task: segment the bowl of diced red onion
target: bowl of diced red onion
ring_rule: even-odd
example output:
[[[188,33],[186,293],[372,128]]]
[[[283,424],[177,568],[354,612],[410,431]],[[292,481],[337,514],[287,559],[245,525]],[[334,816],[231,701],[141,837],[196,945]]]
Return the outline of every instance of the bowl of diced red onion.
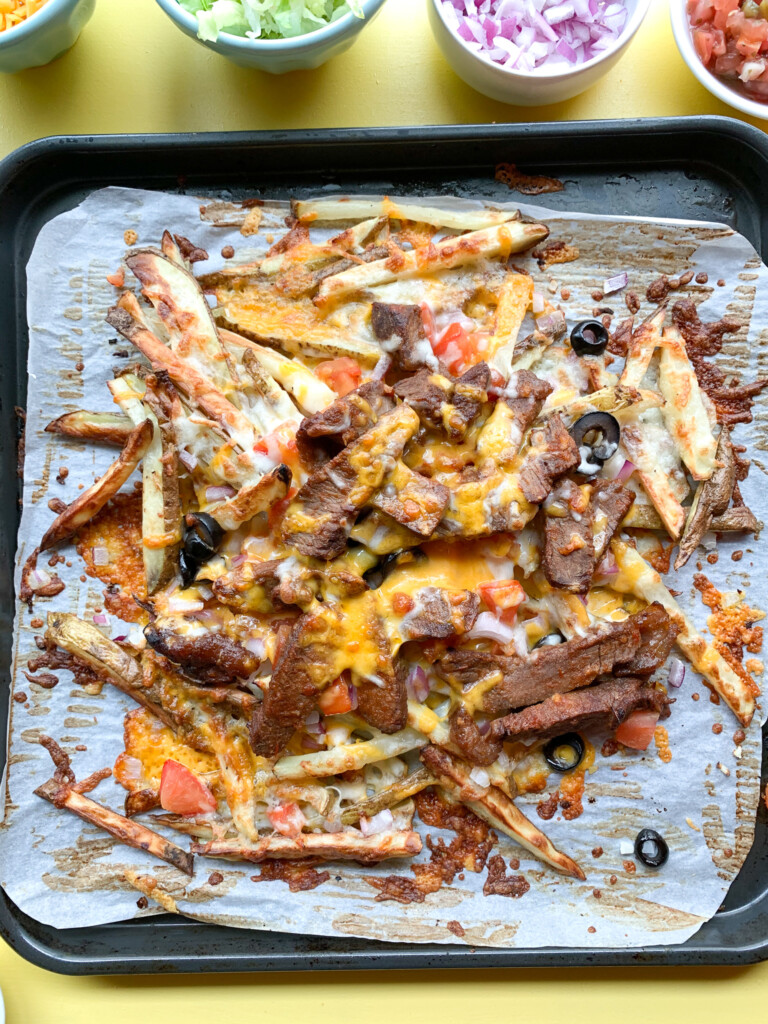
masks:
[[[437,43],[456,73],[468,84],[483,94],[506,103],[529,106],[558,102],[572,97],[590,87],[617,62],[641,24],[652,0],[428,0],[430,20]]]
[[[716,97],[738,110],[757,118],[768,119],[768,3],[763,0],[671,0],[671,18],[674,37],[682,56],[695,77]]]

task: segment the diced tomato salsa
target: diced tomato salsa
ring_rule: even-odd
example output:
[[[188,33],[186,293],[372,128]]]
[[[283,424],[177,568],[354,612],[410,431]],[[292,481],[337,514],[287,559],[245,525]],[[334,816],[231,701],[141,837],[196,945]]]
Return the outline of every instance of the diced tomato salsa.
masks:
[[[727,80],[752,99],[768,103],[768,0],[688,0],[688,15],[695,49],[704,66],[714,74]]]

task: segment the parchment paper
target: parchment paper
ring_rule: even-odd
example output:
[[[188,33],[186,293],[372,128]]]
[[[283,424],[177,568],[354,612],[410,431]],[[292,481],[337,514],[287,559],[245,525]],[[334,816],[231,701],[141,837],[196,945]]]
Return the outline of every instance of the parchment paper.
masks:
[[[378,869],[331,865],[331,880],[314,891],[291,894],[281,881],[252,883],[253,866],[197,858],[195,880],[121,844],[34,796],[33,789],[53,774],[50,759],[36,741],[41,731],[50,734],[72,754],[78,778],[112,763],[122,747],[122,718],[133,704],[111,686],[95,697],[74,686],[67,672],[52,691],[28,682],[22,671],[35,651],[33,620],[58,607],[90,617],[103,604],[102,585],[81,575],[84,569],[72,546],[64,548],[73,565],[56,567],[68,586],[59,597],[16,610],[14,690],[27,698],[11,705],[4,822],[0,826],[0,881],[12,900],[33,919],[58,927],[96,925],[160,912],[156,906],[137,910],[137,893],[122,878],[125,867],[151,874],[175,894],[180,911],[201,920],[257,929],[405,941],[527,947],[554,945],[620,947],[684,941],[716,912],[752,845],[759,788],[760,712],[735,756],[733,736],[737,723],[724,706],[715,706],[690,668],[668,723],[672,760],[664,765],[656,750],[597,760],[597,771],[588,775],[582,817],[541,823],[554,842],[584,866],[587,882],[561,878],[502,836],[498,852],[518,858],[531,888],[520,900],[482,894],[483,875],[471,873],[418,904],[377,903],[365,876],[409,872],[407,863],[389,862]],[[198,270],[219,267],[221,247],[230,243],[240,255],[255,255],[283,231],[281,205],[267,205],[260,234],[246,239],[236,229],[201,224],[196,198],[111,187],[92,195],[77,208],[52,220],[40,232],[29,265],[29,389],[24,497],[16,573],[52,519],[47,503],[52,495],[70,501],[108,466],[115,451],[44,434],[45,423],[66,410],[112,408],[105,382],[130,348],[103,322],[115,293],[105,280],[125,251],[124,232],[133,228],[140,244],[158,244],[164,227],[188,236],[212,255]],[[572,290],[565,307],[570,322],[592,315],[591,292],[618,271],[629,270],[630,288],[643,297],[647,284],[662,272],[707,271],[709,284],[689,286],[686,293],[707,296],[701,311],[705,320],[728,314],[743,325],[727,344],[719,363],[752,378],[768,370],[768,272],[746,240],[726,227],[701,223],[584,216],[522,205],[523,212],[549,223],[553,237],[579,245],[579,261],[533,274],[545,292],[550,278]],[[768,557],[750,537],[722,538],[718,565],[704,567],[719,589],[745,589],[752,606],[764,600],[763,588],[749,581],[765,579]],[[767,515],[764,457],[768,403],[757,404],[754,424],[736,429],[734,441],[748,444],[754,465],[742,493],[760,518]],[[672,856],[664,869],[625,871],[623,847],[645,826],[657,828],[668,840]],[[697,556],[670,583],[702,629],[706,612],[690,586]],[[93,795],[120,811],[125,792],[109,779]],[[535,809],[541,795],[520,798],[521,808],[539,824]],[[602,301],[624,316],[622,294]],[[214,887],[206,881],[213,870],[223,873],[224,883]],[[457,920],[465,931],[460,940],[446,926]],[[111,620],[112,636],[126,631],[118,619]],[[64,483],[55,481],[61,465],[70,468]],[[745,550],[741,562],[729,558],[734,549]]]

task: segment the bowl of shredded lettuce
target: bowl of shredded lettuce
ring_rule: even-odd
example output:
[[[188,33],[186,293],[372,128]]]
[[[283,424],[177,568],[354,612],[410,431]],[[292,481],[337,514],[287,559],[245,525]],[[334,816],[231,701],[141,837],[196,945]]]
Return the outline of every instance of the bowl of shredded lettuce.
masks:
[[[187,35],[242,66],[278,73],[317,67],[350,47],[359,33],[377,14],[386,0],[156,0],[160,7]]]

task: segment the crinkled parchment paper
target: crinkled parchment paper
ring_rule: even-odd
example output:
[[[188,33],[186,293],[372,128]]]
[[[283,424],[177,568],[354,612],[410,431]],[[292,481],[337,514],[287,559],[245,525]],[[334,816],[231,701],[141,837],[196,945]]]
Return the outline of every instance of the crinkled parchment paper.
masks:
[[[715,913],[751,847],[759,792],[760,726],[755,720],[737,758],[732,737],[738,724],[723,705],[715,706],[690,668],[668,723],[672,760],[664,765],[655,751],[597,760],[597,770],[587,778],[583,815],[577,821],[553,820],[542,824],[554,842],[584,866],[586,882],[558,876],[503,837],[498,846],[505,858],[518,856],[531,890],[519,900],[482,894],[483,875],[468,874],[419,904],[376,903],[365,876],[408,872],[408,863],[389,862],[378,869],[331,865],[331,880],[313,891],[292,894],[280,881],[252,883],[254,867],[198,858],[194,880],[112,839],[33,795],[33,789],[53,774],[49,756],[35,741],[47,732],[72,753],[78,777],[113,763],[122,743],[122,718],[132,703],[109,685],[97,697],[75,687],[66,671],[52,691],[28,682],[22,671],[35,651],[33,619],[56,607],[88,616],[103,603],[102,586],[83,576],[79,558],[69,546],[72,567],[57,566],[67,585],[61,596],[16,610],[14,689],[26,693],[26,702],[12,701],[4,823],[0,827],[0,881],[12,900],[29,916],[56,927],[96,925],[158,912],[136,909],[137,892],[124,881],[124,868],[150,873],[175,894],[180,911],[201,920],[249,928],[406,941],[528,947],[553,945],[619,947],[682,942]],[[110,409],[106,380],[129,347],[103,322],[115,294],[105,280],[125,249],[124,232],[133,228],[140,244],[158,244],[163,228],[187,235],[212,254],[206,269],[221,265],[221,247],[231,243],[240,254],[254,255],[266,247],[265,235],[281,233],[284,208],[267,205],[260,234],[245,239],[236,230],[200,223],[196,198],[114,188],[94,193],[81,206],[52,220],[40,233],[28,268],[30,344],[26,466],[18,558],[20,566],[51,521],[50,496],[70,501],[115,457],[112,450],[44,434],[47,421],[74,408]],[[710,283],[690,286],[686,293],[706,297],[701,314],[709,321],[727,313],[742,325],[719,359],[750,379],[768,371],[768,272],[744,237],[716,224],[584,216],[524,206],[523,211],[550,224],[553,236],[579,245],[579,261],[534,274],[545,291],[550,276],[572,290],[566,308],[570,322],[590,315],[595,303],[590,294],[606,278],[626,268],[638,296],[661,272],[707,271]],[[749,580],[765,579],[768,560],[749,536],[722,539],[718,565],[704,567],[719,589],[744,588],[753,606],[762,599]],[[734,441],[748,444],[754,465],[742,493],[758,516],[766,517],[765,459],[768,403],[756,406],[754,424],[736,429]],[[672,855],[664,869],[624,870],[621,846],[645,826],[657,828],[668,840]],[[671,582],[701,628],[706,611],[690,587],[697,557]],[[94,797],[120,811],[125,792],[108,779]],[[534,795],[520,800],[523,810],[537,821]],[[224,883],[214,887],[206,882],[213,869],[223,873]],[[622,294],[604,300],[622,316]],[[464,926],[463,940],[447,930],[453,920]],[[70,468],[64,483],[55,481],[61,465]],[[741,562],[729,558],[736,548],[745,550]],[[113,619],[112,635],[125,630]]]

